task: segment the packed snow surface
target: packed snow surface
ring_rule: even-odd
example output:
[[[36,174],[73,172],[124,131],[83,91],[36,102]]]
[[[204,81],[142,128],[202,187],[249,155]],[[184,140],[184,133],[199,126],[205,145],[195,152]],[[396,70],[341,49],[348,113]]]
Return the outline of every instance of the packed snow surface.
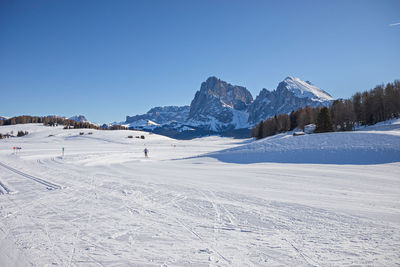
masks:
[[[0,133],[28,131],[27,136],[0,140],[0,266],[298,266],[348,266],[355,265],[394,266],[400,264],[400,165],[399,152],[400,124],[394,122],[350,133],[317,134],[301,136],[281,135],[259,141],[209,137],[186,141],[180,141],[149,133],[130,131],[100,131],[88,129],[64,130],[60,127],[47,127],[37,124],[0,126]],[[149,158],[144,157],[143,148],[149,148]],[[12,148],[16,146],[22,148],[15,153]],[[145,139],[135,138],[143,134]]]
[[[296,136],[285,134],[279,135],[264,139],[241,146],[205,155],[213,157],[225,162],[238,163],[273,162],[280,163],[347,164],[376,164],[383,163],[400,162],[400,135],[380,134],[362,131],[364,132],[352,132],[328,133]]]
[[[300,79],[295,77],[289,76],[283,81],[286,83],[286,87],[288,90],[293,92],[297,97],[304,98],[308,98],[312,99],[316,101],[329,101],[333,100],[332,95],[331,97],[328,93],[321,89],[315,86],[308,82],[306,82]]]

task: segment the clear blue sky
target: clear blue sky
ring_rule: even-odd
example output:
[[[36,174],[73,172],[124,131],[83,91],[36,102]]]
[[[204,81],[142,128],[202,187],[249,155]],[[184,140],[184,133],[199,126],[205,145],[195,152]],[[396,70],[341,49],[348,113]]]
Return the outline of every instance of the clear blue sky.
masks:
[[[310,81],[337,97],[347,98],[357,91],[369,89],[378,84],[400,79],[400,25],[388,26],[400,22],[400,1],[222,1],[161,1],[111,1],[64,0],[34,1],[0,0],[0,115],[9,116],[26,114],[33,115],[55,114],[69,116],[82,113],[91,121],[99,123],[124,120],[126,115],[142,113],[155,106],[190,104],[202,81],[213,75],[233,84],[246,86],[255,97],[262,88],[273,90],[286,76],[291,75]]]

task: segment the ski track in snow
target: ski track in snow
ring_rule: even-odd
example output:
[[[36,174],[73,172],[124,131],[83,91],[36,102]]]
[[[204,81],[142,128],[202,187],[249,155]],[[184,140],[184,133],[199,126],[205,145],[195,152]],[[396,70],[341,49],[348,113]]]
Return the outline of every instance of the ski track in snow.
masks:
[[[7,165],[0,162],[0,166],[1,166],[11,171],[24,177],[32,180],[45,186],[46,186],[47,189],[52,190],[57,189],[61,189],[61,187],[60,186],[45,180],[33,176],[20,171],[13,168]],[[5,187],[4,189],[6,189]]]
[[[0,194],[8,194],[12,192],[9,188],[10,187],[6,186],[0,179]]]
[[[31,134],[18,140],[23,148],[19,155],[10,154],[11,140],[0,144],[0,227],[0,266],[50,265],[67,266],[270,266],[323,266],[364,265],[392,266],[400,264],[400,196],[400,163],[369,165],[280,164],[276,163],[242,164],[225,163],[208,158],[192,158],[198,155],[241,145],[241,141],[214,137],[188,141],[179,141],[147,134],[145,140],[126,140],[127,132],[93,132],[94,137],[79,138],[77,130],[65,130],[40,126],[24,125]],[[144,146],[149,147],[151,157],[146,160],[142,156]],[[66,147],[66,154],[63,158],[59,154],[61,145]],[[56,136],[49,142],[49,130]],[[56,190],[46,190],[51,184]],[[170,159],[191,158],[177,161]],[[14,131],[22,127],[17,125]]]

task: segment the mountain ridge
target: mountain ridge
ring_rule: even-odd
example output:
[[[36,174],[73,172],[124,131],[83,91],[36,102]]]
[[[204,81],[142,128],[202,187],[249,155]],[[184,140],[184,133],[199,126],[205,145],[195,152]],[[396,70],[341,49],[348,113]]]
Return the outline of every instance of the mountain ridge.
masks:
[[[329,106],[334,100],[330,94],[314,85],[308,81],[304,81],[295,77],[289,76],[279,83],[276,89],[272,91],[266,89],[262,89],[259,94],[253,102],[249,109],[249,123],[253,125],[257,123],[261,120],[264,120],[269,117],[272,117],[281,113],[289,113],[293,110],[296,110],[301,107],[304,108],[305,106],[318,107]]]
[[[77,115],[73,116],[67,119],[72,120],[79,122],[88,122],[88,121],[84,115]]]
[[[127,116],[124,124],[145,130],[162,132],[167,129],[170,137],[174,128],[181,133],[183,129],[187,129],[194,135],[193,130],[201,132],[200,137],[205,133],[214,134],[222,134],[226,132],[233,132],[240,129],[249,129],[260,121],[281,113],[289,113],[293,110],[306,106],[317,107],[327,106],[331,104],[333,100],[331,95],[308,81],[304,81],[298,78],[291,76],[286,77],[283,81],[279,83],[276,89],[272,91],[263,88],[254,100],[253,97],[246,87],[237,85],[233,85],[214,76],[211,76],[201,84],[200,88],[195,94],[190,106],[176,106],[156,107],[149,110],[146,114],[131,116]],[[149,123],[149,121],[157,123]]]

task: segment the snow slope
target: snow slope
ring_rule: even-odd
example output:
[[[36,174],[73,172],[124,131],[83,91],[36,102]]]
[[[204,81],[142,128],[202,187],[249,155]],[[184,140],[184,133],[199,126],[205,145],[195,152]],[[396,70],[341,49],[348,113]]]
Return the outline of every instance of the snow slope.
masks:
[[[298,163],[321,164],[376,164],[396,162],[400,162],[400,135],[384,134],[365,131],[361,132],[328,133],[299,136],[294,136],[290,134],[284,134],[270,138],[263,139],[250,144],[209,154],[208,156],[214,157],[224,162],[239,163],[273,162],[280,163]]]
[[[303,81],[300,79],[295,77],[289,76],[282,82],[286,83],[286,89],[294,93],[297,97],[302,98],[309,98],[315,101],[328,101],[335,100],[328,93],[321,89],[308,82]]]
[[[88,129],[64,130],[60,127],[52,127],[30,124],[0,127],[0,133],[22,130],[30,132],[25,137],[0,140],[0,266],[258,266],[341,266],[359,265],[390,266],[399,265],[400,231],[400,163],[370,164],[310,164],[262,162],[253,164],[238,164],[216,160],[214,157],[249,148],[256,154],[263,141],[272,143],[272,139],[258,141],[211,137],[182,141],[136,131],[99,131]],[[346,135],[346,143],[359,138],[361,134],[375,136],[367,142],[373,147],[390,142],[395,148],[398,140],[386,136],[396,137],[397,129],[374,131]],[[277,136],[275,140],[277,145],[265,145],[276,149],[280,146],[289,151],[289,147],[315,145],[311,139],[306,142],[294,141],[286,144],[291,137]],[[144,158],[143,150],[146,146],[150,151],[150,158]],[[128,135],[145,135],[145,139],[127,138]],[[12,146],[23,147],[17,154],[13,154]],[[61,156],[61,147],[65,147],[65,155]],[[333,136],[338,144],[340,136]],[[310,135],[297,138],[319,137]],[[59,189],[48,184],[59,185]]]
[[[396,162],[400,162],[400,119],[397,119],[362,128],[358,131],[350,132],[340,132],[295,136],[290,133],[282,134],[259,140],[249,144],[212,153],[205,155],[213,157],[225,162],[236,163],[250,163],[265,162],[288,163],[329,164],[378,164]]]

